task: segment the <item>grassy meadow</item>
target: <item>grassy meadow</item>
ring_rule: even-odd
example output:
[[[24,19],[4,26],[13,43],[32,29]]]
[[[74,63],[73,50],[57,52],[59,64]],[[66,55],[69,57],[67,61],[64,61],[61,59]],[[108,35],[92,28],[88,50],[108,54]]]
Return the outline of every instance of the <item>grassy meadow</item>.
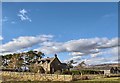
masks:
[[[17,83],[15,82],[20,83],[120,83],[120,77],[113,77],[105,78],[99,77],[99,76],[98,74],[98,78],[93,79],[89,80],[79,80],[67,82],[63,81],[30,81],[32,80],[24,81],[16,81],[20,79],[16,78],[11,78],[8,76],[3,76],[3,82],[1,83]]]

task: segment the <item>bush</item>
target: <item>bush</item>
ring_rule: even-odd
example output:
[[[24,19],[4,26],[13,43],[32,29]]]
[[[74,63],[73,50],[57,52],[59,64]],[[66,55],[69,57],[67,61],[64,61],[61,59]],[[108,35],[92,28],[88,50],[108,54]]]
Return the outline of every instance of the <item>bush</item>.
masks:
[[[103,72],[102,71],[92,70],[72,70],[71,72],[76,75],[80,75],[81,73],[84,74],[103,74]]]
[[[72,74],[78,75],[82,73],[78,70],[74,70],[70,72],[72,72]]]
[[[63,71],[62,74],[72,75],[72,72],[70,71]]]

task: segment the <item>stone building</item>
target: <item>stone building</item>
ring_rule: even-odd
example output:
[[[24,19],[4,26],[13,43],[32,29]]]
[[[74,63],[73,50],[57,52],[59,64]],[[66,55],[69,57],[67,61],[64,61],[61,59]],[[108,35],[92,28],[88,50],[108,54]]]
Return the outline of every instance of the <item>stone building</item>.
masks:
[[[56,54],[55,55],[55,56],[51,58],[48,57],[46,58],[39,59],[36,63],[37,65],[43,67],[43,68],[45,71],[46,72],[53,73],[59,70],[60,71],[67,69],[68,69],[68,67],[66,63],[61,63]]]
[[[118,67],[106,67],[108,68],[103,68],[100,70],[105,72],[104,73],[105,75],[114,74],[119,74],[120,73],[120,69],[119,71]]]

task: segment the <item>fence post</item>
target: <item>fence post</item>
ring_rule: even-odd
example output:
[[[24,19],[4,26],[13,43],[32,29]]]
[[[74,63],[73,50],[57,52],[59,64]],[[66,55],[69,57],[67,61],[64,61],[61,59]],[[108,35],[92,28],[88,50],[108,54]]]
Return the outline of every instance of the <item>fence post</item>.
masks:
[[[57,80],[58,78],[58,73],[57,75]]]
[[[74,78],[74,74],[72,74],[72,82]]]
[[[81,73],[81,78],[82,76],[82,71]]]
[[[52,79],[52,72],[51,74],[51,81]]]
[[[34,74],[34,81],[35,79],[35,72]]]
[[[11,74],[10,72],[10,77],[12,77]],[[9,75],[9,72],[8,73]]]

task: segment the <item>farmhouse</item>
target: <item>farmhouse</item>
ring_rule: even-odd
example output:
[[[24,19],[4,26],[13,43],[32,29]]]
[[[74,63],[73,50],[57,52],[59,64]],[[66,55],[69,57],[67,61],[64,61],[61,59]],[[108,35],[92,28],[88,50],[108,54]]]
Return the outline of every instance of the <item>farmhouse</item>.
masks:
[[[100,70],[105,72],[103,73],[106,75],[112,74],[116,74],[120,73],[120,69],[119,71],[118,67],[109,67],[105,68],[103,68]]]
[[[59,70],[60,71],[67,69],[68,69],[68,67],[66,63],[61,63],[56,54],[55,55],[53,58],[46,57],[48,58],[42,58],[38,60],[35,64],[37,64],[39,66],[43,67],[44,71],[47,72],[53,73]]]

